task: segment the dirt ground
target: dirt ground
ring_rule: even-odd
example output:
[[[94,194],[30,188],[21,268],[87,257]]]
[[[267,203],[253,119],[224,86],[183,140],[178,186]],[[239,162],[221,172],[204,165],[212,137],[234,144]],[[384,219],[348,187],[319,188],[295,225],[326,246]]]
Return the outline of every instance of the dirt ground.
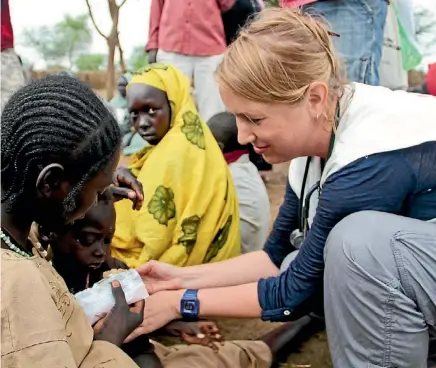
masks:
[[[332,367],[325,333],[319,333],[306,342],[296,353],[291,354],[286,365],[280,366],[283,368],[327,368]],[[263,322],[258,319],[237,320],[229,319],[222,319],[217,321],[223,336],[227,340],[254,339],[263,335],[278,326],[278,323]],[[268,178],[267,188],[271,204],[271,223],[275,218],[282,201],[285,188],[288,164],[282,164],[274,167],[273,171],[266,174]],[[174,338],[166,337],[160,339],[162,343],[170,345],[181,342]],[[123,165],[128,165],[128,158],[122,158],[120,164]]]

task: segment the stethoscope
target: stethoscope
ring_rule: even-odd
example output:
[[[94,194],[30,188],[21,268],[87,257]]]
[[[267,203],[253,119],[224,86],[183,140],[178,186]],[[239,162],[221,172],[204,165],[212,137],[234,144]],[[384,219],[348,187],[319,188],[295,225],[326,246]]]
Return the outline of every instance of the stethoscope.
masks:
[[[320,193],[321,189],[321,185],[319,181],[310,187],[308,191],[305,196],[305,189],[307,181],[310,165],[312,160],[312,156],[309,156],[306,161],[301,190],[299,200],[299,231],[303,234],[303,238],[306,238],[307,233],[310,229],[309,224],[309,219],[310,201],[313,194],[317,191]],[[334,147],[335,139],[335,132],[337,128],[339,122],[340,116],[340,105],[338,100],[335,116],[336,118],[335,124],[335,128],[331,134],[328,152],[326,159],[321,159],[321,177],[324,170],[325,164],[331,156]]]

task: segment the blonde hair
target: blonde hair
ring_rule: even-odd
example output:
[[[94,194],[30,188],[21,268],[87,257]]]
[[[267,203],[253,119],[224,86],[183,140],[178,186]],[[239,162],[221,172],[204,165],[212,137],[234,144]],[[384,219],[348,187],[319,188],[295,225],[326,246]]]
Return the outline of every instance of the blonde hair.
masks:
[[[229,47],[221,64],[218,68],[216,73],[218,82],[222,86],[247,99],[264,102],[278,102],[295,103],[302,100],[310,84],[315,81],[321,81],[326,83],[329,89],[329,94],[336,96],[342,94],[345,83],[342,64],[336,54],[326,24],[322,21],[295,9],[270,8],[264,10],[245,28],[240,32],[239,36]]]

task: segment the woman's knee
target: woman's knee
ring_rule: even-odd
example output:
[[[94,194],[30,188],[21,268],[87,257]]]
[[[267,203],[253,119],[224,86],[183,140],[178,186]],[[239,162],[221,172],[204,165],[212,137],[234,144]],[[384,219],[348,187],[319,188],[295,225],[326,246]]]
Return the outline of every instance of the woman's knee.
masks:
[[[357,263],[363,266],[368,262],[374,262],[374,251],[373,247],[374,243],[386,243],[388,246],[395,234],[382,226],[386,221],[386,216],[391,216],[393,215],[375,211],[360,211],[352,214],[346,217],[337,224],[331,231],[326,242],[324,257],[326,266],[332,263],[336,268],[342,263],[346,261],[353,261],[350,263]]]

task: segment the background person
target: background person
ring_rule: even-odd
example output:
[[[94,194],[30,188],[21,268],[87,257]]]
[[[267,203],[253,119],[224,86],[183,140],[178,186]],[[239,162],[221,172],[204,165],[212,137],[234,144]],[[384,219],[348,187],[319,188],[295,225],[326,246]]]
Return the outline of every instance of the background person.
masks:
[[[223,152],[225,160],[228,163],[235,187],[238,200],[240,219],[242,253],[246,253],[262,249],[269,233],[270,223],[270,206],[268,194],[264,183],[255,166],[250,160],[248,147],[238,143],[237,137],[238,133],[236,123],[236,119],[234,115],[228,112],[222,112],[212,117],[207,124]]]
[[[303,11],[315,16],[325,18],[331,27],[335,48],[344,62],[346,69],[346,78],[351,81],[373,85],[380,85],[380,75],[379,71],[382,52],[384,29],[386,19],[388,0],[280,0],[281,7],[301,7]]]
[[[1,0],[1,110],[3,110],[4,106],[13,93],[25,84],[23,68],[17,55],[14,50],[14,37],[9,8],[9,0]]]
[[[149,33],[149,40],[146,47],[149,63],[162,62],[174,65],[194,82],[196,101],[200,115],[205,122],[216,113],[225,111],[214,76],[214,72],[221,61],[226,48],[226,41],[221,13],[231,9],[236,0],[213,0],[191,1],[169,0],[152,0],[151,5]]]
[[[132,77],[131,73],[125,73],[118,78],[117,85],[117,94],[111,99],[110,104],[115,110],[120,129],[123,135],[122,145],[123,147],[123,153],[125,156],[129,156],[140,150],[147,145],[146,141],[142,139],[140,135],[136,133],[130,119],[127,106],[126,93],[126,88]]]

